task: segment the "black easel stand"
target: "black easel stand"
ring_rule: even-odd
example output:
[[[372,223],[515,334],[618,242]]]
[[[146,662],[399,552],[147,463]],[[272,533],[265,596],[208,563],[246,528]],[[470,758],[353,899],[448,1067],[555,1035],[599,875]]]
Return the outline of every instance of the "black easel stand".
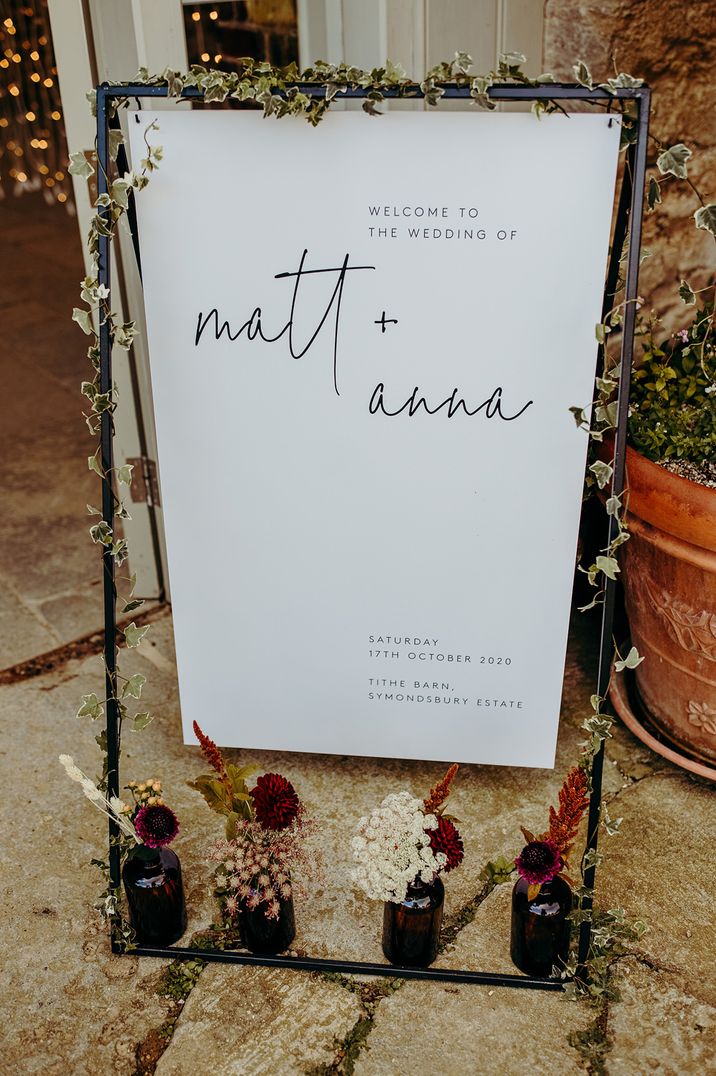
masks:
[[[608,103],[615,98],[634,101],[637,114],[636,138],[627,149],[605,290],[603,317],[612,309],[618,278],[620,257],[626,234],[630,231],[625,283],[624,308],[612,495],[621,495],[624,483],[628,406],[637,299],[650,98],[649,87],[618,89],[615,93],[573,85],[551,84],[542,86],[492,86],[487,92],[492,100]],[[138,946],[130,951],[135,955],[168,958],[200,958],[206,961],[329,972],[561,991],[565,981],[512,974],[429,968],[408,968],[346,960],[280,956],[257,956],[241,952],[206,950],[199,948]],[[114,560],[106,549],[104,553],[104,656],[106,671],[106,719],[108,754],[108,794],[119,795],[118,710],[114,699],[116,674],[116,618]],[[128,84],[99,86],[97,92],[98,195],[108,193],[109,157],[109,103],[114,100],[168,97],[167,86]],[[602,615],[596,693],[603,698],[607,695],[612,657],[612,632],[616,582],[606,579]],[[600,817],[604,742],[593,760],[586,852],[597,850]],[[108,323],[100,325],[100,392],[112,394],[111,344]],[[111,412],[103,411],[101,418],[101,465],[104,476],[111,476],[113,465],[113,436]],[[120,864],[116,824],[110,821],[109,875],[113,888],[120,886]],[[110,289],[110,249],[108,236],[99,236],[99,284]],[[114,505],[110,478],[103,478],[102,509],[104,522],[112,529]],[[584,920],[579,929],[578,960],[582,968],[588,957],[592,923]],[[135,207],[130,196],[128,217],[139,265],[139,252]],[[297,84],[302,92],[313,97],[323,97],[326,87],[314,84]],[[446,87],[444,97],[470,99],[469,87]],[[582,880],[590,891],[594,886],[596,866],[587,866]],[[203,91],[190,87],[181,96],[203,104]],[[344,98],[365,98],[366,90],[349,89],[340,95]],[[610,516],[607,544],[617,535],[617,522]],[[386,90],[385,98],[404,96],[397,90]],[[113,937],[112,950],[116,953],[123,951],[117,939]],[[593,902],[589,896],[583,900],[583,909],[590,910]],[[411,87],[410,97],[422,97],[419,87]],[[99,209],[100,216],[108,218],[108,209]],[[110,124],[116,127],[120,121],[115,117]]]

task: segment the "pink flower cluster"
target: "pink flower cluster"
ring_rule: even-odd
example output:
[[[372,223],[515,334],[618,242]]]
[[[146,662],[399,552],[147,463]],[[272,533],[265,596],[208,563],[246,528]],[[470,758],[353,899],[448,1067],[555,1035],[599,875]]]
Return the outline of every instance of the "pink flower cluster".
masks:
[[[280,831],[264,829],[258,822],[244,820],[237,823],[237,836],[233,840],[219,842],[211,855],[218,863],[219,886],[226,894],[223,899],[224,910],[232,918],[237,914],[241,904],[251,911],[263,905],[266,918],[277,919],[280,913],[281,902],[290,899],[296,885],[292,877],[295,871],[317,871],[316,854],[306,842],[308,824],[299,816],[290,826]]]

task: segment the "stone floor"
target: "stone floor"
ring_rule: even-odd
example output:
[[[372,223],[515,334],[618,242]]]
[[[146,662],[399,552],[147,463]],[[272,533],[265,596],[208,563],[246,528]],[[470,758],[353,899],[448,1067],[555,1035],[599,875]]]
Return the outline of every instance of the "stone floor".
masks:
[[[620,835],[609,840],[599,882],[599,904],[648,921],[649,931],[613,961],[610,978],[614,996],[592,1005],[541,992],[327,976],[302,972],[112,957],[92,904],[100,885],[89,858],[103,852],[104,824],[67,780],[56,759],[65,750],[90,774],[97,766],[94,732],[74,717],[81,694],[100,689],[103,669],[92,644],[73,645],[101,624],[97,563],[86,533],[84,503],[95,495],[94,478],[86,472],[87,441],[77,386],[84,373],[83,340],[68,318],[82,269],[74,221],[38,202],[27,200],[0,207],[7,256],[0,263],[0,359],[3,365],[3,506],[0,557],[0,670],[56,650],[44,673],[32,664],[0,677],[3,707],[2,883],[5,1017],[0,1035],[0,1073],[169,1075],[354,1073],[358,1076],[399,1076],[410,1073],[544,1073],[677,1074],[716,1071],[716,948],[713,850],[716,839],[716,805],[710,785],[664,763],[619,727],[610,745],[604,783],[611,815],[624,817]],[[479,875],[488,860],[516,854],[520,823],[539,828],[564,772],[575,759],[594,660],[594,626],[578,617],[570,643],[556,771],[464,766],[450,806],[463,821],[466,862],[448,881],[446,911],[451,938],[439,964],[508,971],[509,884],[488,891]],[[264,768],[278,768],[294,781],[318,822],[327,867],[324,887],[297,908],[297,952],[379,961],[379,909],[346,886],[349,830],[356,818],[391,790],[406,787],[422,795],[440,768],[421,762],[261,753]],[[219,832],[217,820],[185,782],[201,770],[198,752],[181,744],[171,619],[164,608],[156,615],[146,642],[125,666],[148,676],[147,703],[157,718],[143,734],[126,734],[124,775],[160,775],[183,824],[177,846],[186,876],[190,936],[213,919],[205,852]]]

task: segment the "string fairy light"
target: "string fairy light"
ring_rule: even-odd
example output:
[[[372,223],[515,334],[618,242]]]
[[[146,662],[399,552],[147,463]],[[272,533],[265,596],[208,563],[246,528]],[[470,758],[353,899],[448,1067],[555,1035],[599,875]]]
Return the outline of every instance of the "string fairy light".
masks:
[[[65,204],[72,209],[70,179],[65,170],[68,155],[55,62],[49,31],[47,0],[5,0],[3,7],[7,13],[0,22],[0,178],[0,199],[10,190],[18,196],[26,191],[42,191],[46,202]]]

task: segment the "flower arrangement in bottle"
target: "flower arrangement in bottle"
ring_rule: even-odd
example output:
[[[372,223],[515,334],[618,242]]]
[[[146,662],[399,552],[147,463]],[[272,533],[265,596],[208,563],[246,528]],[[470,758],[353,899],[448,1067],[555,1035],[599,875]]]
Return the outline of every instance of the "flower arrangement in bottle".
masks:
[[[295,935],[293,895],[299,888],[302,896],[307,895],[296,875],[316,875],[318,871],[317,854],[308,841],[313,828],[292,783],[279,773],[266,773],[258,777],[253,788],[248,788],[247,781],[258,769],[252,764],[239,767],[227,762],[218,747],[194,721],[194,730],[205,758],[214,772],[199,776],[190,786],[201,793],[212,810],[226,818],[226,838],[217,843],[210,856],[217,862],[216,891],[227,924],[238,923],[243,943],[256,952],[276,952],[287,947]]]
[[[463,841],[453,819],[445,813],[445,806],[458,766],[454,763],[423,801],[406,791],[390,794],[367,816],[360,819],[352,844],[355,866],[352,872],[353,880],[369,898],[384,901],[383,948],[386,956],[394,963],[421,967],[432,962],[437,954],[444,901],[444,886],[439,876],[459,866],[464,857]]]
[[[568,874],[568,858],[577,835],[578,829],[589,802],[589,786],[587,772],[577,765],[567,774],[559,793],[559,808],[550,807],[548,829],[538,837],[522,826],[521,831],[527,842],[515,862],[519,877],[513,890],[512,905],[511,954],[513,962],[528,974],[547,976],[566,963],[569,947],[570,925],[568,917],[572,906],[572,881]]]
[[[61,754],[60,760],[70,778],[79,783],[85,796],[104,814],[115,822],[119,829],[119,846],[123,864],[122,873],[130,921],[136,941],[142,944],[165,945],[172,944],[184,933],[187,921],[180,862],[175,852],[168,848],[178,834],[179,824],[176,814],[164,801],[161,782],[157,777],[143,782],[130,781],[126,787],[132,798],[132,803],[126,803],[117,796],[108,796],[78,768],[70,756]]]

